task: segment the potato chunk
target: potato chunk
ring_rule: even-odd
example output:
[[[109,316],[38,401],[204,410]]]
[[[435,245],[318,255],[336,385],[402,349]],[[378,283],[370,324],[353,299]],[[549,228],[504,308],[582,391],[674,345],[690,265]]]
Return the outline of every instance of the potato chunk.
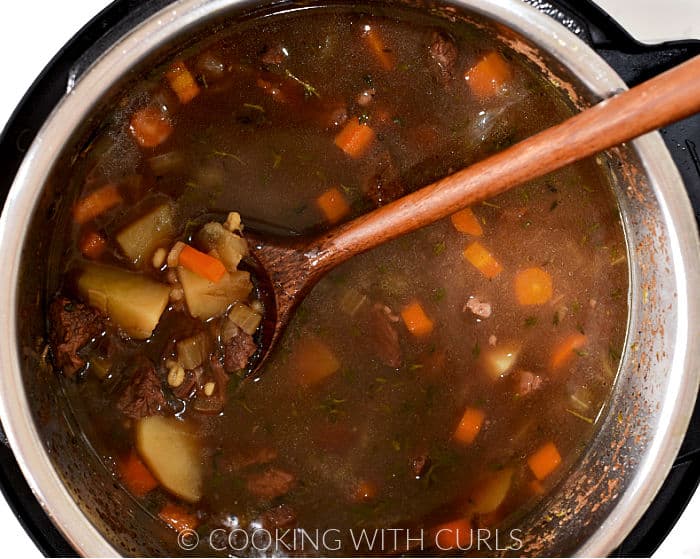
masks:
[[[244,301],[253,289],[249,273],[240,271],[227,273],[217,282],[213,282],[179,265],[177,269],[178,277],[183,289],[188,310],[192,316],[205,321],[213,317],[221,315],[235,302]]]
[[[140,419],[136,425],[136,445],[138,452],[156,479],[170,492],[188,502],[196,502],[202,497],[202,466],[200,441],[185,422],[176,418],[155,415]]]
[[[124,253],[134,265],[139,265],[145,262],[149,262],[153,254],[157,248],[166,246],[173,238],[175,231],[173,222],[174,216],[174,209],[170,203],[160,205],[123,228],[116,236],[116,241]]]
[[[103,312],[131,337],[137,339],[146,339],[150,337],[168,303],[170,288],[140,274],[105,265],[95,264],[86,264],[78,281],[78,289],[81,295],[92,306]]]

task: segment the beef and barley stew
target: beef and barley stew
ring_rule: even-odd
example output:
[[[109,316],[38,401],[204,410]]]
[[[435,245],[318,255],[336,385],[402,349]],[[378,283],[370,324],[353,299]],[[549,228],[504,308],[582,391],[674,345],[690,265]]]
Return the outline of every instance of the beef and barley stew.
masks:
[[[347,8],[320,8],[249,20],[208,34],[128,85],[112,110],[95,121],[71,165],[70,218],[54,242],[64,268],[49,309],[51,354],[80,427],[115,479],[145,508],[175,530],[194,529],[203,537],[221,530],[335,531],[339,549],[267,549],[271,553],[357,553],[378,551],[357,538],[361,529],[422,529],[425,540],[394,543],[380,552],[467,550],[475,530],[514,526],[558,483],[592,437],[615,379],[626,327],[628,267],[619,212],[601,160],[589,160],[538,180],[348,261],[322,280],[299,307],[282,341],[255,380],[245,375],[255,361],[265,308],[250,267],[246,228],[266,227],[277,234],[313,234],[376,208],[566,118],[573,111],[566,99],[525,60],[470,22],[455,22],[405,9],[378,15]],[[249,553],[254,540],[234,552]]]

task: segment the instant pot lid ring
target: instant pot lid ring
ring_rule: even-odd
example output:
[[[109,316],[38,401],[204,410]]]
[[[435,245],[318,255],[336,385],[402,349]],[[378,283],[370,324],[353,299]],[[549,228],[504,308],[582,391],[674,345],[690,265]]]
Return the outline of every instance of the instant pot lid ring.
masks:
[[[675,437],[660,435],[640,465],[644,475],[638,476],[602,526],[578,552],[590,556],[604,555],[620,543],[651,501],[672,463],[689,420],[698,385],[699,364],[697,352],[691,353],[688,329],[700,320],[700,302],[690,297],[689,288],[700,283],[699,248],[694,218],[679,176],[659,135],[655,133],[634,142],[633,147],[647,166],[648,177],[660,189],[662,210],[669,223],[676,224],[671,246],[672,255],[685,266],[678,274],[679,329],[686,333],[679,338],[668,389],[662,410],[665,433],[675,433]],[[260,5],[248,0],[181,0],[161,10],[125,34],[86,70],[55,108],[31,146],[15,179],[0,221],[0,241],[5,246],[23,246],[27,233],[26,229],[45,181],[64,144],[66,132],[76,129],[93,108],[95,100],[108,92],[130,68],[174,36],[234,7],[246,10]],[[0,409],[8,436],[24,474],[42,506],[75,549],[87,556],[115,556],[117,552],[88,520],[66,489],[54,468],[28,410],[29,405],[17,353],[17,300],[21,252],[17,251],[7,257],[0,276],[9,288],[0,295],[0,325],[7,334],[0,339],[0,365],[5,373],[0,377]],[[616,73],[583,42],[544,14],[517,0],[474,0],[451,3],[506,25],[558,59],[594,94],[602,98],[626,87]],[[647,477],[653,472],[658,483],[648,483]]]

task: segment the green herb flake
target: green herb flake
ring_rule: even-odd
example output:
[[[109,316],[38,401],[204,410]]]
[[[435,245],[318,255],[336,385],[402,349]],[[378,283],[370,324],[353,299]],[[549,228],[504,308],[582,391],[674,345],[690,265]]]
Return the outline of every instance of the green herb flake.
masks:
[[[446,296],[446,292],[445,288],[441,287],[440,287],[433,290],[433,299],[438,302],[443,300]]]
[[[445,252],[446,248],[446,244],[444,240],[435,244],[433,248],[433,252],[435,256],[439,256]]]
[[[289,78],[297,82],[304,88],[305,94],[307,97],[314,96],[320,99],[321,97],[317,90],[313,86],[306,82],[302,80],[293,74],[287,69],[285,71],[285,75]]]
[[[567,408],[566,411],[573,416],[590,424],[594,423],[593,419],[587,417],[573,410]]]
[[[526,327],[532,327],[536,325],[538,320],[536,316],[530,316],[526,318],[525,317],[524,324]]]
[[[359,124],[362,125],[368,125],[370,121],[370,117],[368,113],[363,113],[359,115],[358,120]]]
[[[481,350],[478,340],[474,345],[472,349],[472,355],[474,359],[476,359],[480,356]]]

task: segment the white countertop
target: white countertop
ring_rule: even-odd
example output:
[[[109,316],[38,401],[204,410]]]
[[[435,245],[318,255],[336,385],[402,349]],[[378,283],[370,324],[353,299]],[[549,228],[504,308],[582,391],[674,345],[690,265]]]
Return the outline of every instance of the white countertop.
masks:
[[[21,0],[4,6],[3,16],[0,20],[0,70],[2,77],[0,89],[0,129],[4,125],[26,90],[55,53],[92,17],[108,4],[109,0],[71,0],[67,1],[39,0]],[[700,0],[596,0],[638,39],[650,43],[671,39],[690,38],[700,39]],[[700,495],[696,495],[671,534],[661,546],[654,557],[680,559],[700,558],[700,538],[696,537],[700,526]],[[0,525],[2,529],[3,555],[11,557],[42,557],[26,534],[5,502],[0,497]]]

